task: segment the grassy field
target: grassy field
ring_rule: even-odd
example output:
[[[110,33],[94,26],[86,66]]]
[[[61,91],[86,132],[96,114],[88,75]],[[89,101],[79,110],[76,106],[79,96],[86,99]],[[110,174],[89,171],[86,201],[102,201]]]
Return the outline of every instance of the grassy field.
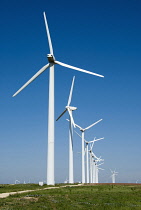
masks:
[[[4,184],[0,184],[0,193],[13,192],[21,191],[26,190],[31,190],[42,189],[48,187],[49,187],[49,185],[47,186],[48,185],[39,186],[39,184],[15,184],[11,185],[7,184],[8,185]],[[57,184],[54,186],[62,186],[67,184]],[[51,185],[50,187],[52,187]]]
[[[141,209],[141,185],[94,185],[90,186],[68,187],[63,188],[37,191],[20,194],[13,195],[6,198],[0,199],[0,210],[29,210],[34,209],[32,210],[55,209],[83,209],[98,209],[102,210],[109,209],[126,209],[128,210]],[[11,187],[15,187],[15,185],[11,185]]]
[[[0,193],[13,192],[21,191],[26,190],[30,190],[39,189],[47,186],[44,185],[43,187],[41,187],[37,184],[18,184],[10,185],[6,184],[8,185],[1,184],[0,187]]]

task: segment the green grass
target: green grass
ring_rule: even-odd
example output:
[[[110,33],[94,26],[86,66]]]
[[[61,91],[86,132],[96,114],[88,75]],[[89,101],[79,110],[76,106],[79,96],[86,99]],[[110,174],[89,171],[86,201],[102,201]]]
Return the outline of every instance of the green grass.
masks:
[[[8,185],[1,184],[0,187],[0,193],[13,192],[21,191],[25,190],[29,190],[40,189],[46,187],[46,185],[42,186],[42,187],[37,184],[20,184],[10,185],[6,184]]]
[[[12,185],[8,184],[0,184],[0,193],[13,192],[21,191],[26,190],[33,190],[42,189],[48,187],[50,186],[48,184],[48,186],[46,185],[40,186],[37,184],[16,184]],[[56,187],[65,185],[67,184],[55,184],[54,186]]]
[[[95,185],[91,186],[67,187],[64,188],[45,190],[36,191],[28,193],[19,194],[7,197],[7,198],[0,199],[0,210],[29,210],[34,209],[32,210],[55,209],[64,209],[68,210],[71,209],[98,209],[102,210],[109,209],[116,210],[120,209],[125,210],[123,209],[132,210],[137,209],[141,209],[141,186],[139,185],[132,186],[124,185]]]

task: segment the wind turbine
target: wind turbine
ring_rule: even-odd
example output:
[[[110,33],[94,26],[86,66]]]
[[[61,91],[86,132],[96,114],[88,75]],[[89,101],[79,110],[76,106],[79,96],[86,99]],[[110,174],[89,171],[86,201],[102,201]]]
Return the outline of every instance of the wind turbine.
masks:
[[[70,106],[72,98],[73,89],[74,85],[75,75],[73,78],[71,87],[69,96],[67,106],[66,106],[64,111],[61,114],[56,120],[56,121],[59,120],[68,110],[70,120],[69,118],[68,122],[69,120],[69,183],[74,183],[74,179],[73,166],[73,127],[75,127],[75,124],[73,119],[72,112],[73,111],[77,109],[77,107],[74,107]]]
[[[92,141],[88,141],[84,139],[84,140],[86,144],[86,182],[89,183],[89,164],[88,151],[88,145],[91,144],[92,144],[91,147],[92,145],[91,149],[91,151],[93,147],[95,142],[100,140],[104,139],[104,137],[102,138],[96,139],[96,136]],[[75,132],[81,139],[81,136],[75,131]]]
[[[96,122],[85,128],[80,127],[79,125],[75,124],[77,128],[78,127],[82,133],[82,183],[85,183],[85,164],[84,157],[85,153],[84,148],[84,132],[93,126],[100,122],[102,119],[101,119]]]
[[[101,75],[85,70],[69,65],[56,60],[54,55],[53,50],[50,34],[47,21],[45,12],[43,13],[44,17],[45,25],[48,39],[50,54],[47,55],[48,62],[49,63],[44,66],[30,79],[13,95],[13,97],[17,95],[20,92],[33,81],[48,68],[50,68],[49,85],[49,91],[48,118],[48,149],[47,168],[47,184],[50,185],[54,185],[55,181],[54,183],[54,65],[57,64],[75,70],[93,75],[101,77],[105,77],[102,75]]]
[[[15,180],[15,184],[20,184],[20,181],[19,180]]]
[[[112,172],[111,178],[112,176],[112,183],[115,183],[115,176],[118,175],[118,174],[119,173],[114,170],[113,172],[110,168],[111,174]]]

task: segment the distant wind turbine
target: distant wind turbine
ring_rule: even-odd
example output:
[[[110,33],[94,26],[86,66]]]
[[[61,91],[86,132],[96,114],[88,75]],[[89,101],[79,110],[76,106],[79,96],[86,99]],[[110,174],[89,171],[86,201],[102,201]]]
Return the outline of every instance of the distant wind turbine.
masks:
[[[19,180],[15,180],[15,184],[17,184],[21,182]]]
[[[73,78],[71,87],[69,96],[67,106],[66,106],[64,111],[61,114],[56,120],[56,121],[58,120],[68,111],[69,116],[70,120],[68,120],[69,122],[69,183],[74,183],[74,179],[73,166],[73,127],[75,127],[74,118],[73,120],[72,111],[73,111],[77,109],[77,107],[74,107],[70,106],[72,98],[73,89],[74,85],[75,75]]]
[[[47,64],[40,69],[37,73],[20,88],[13,96],[14,97],[33,81],[48,68],[50,68],[49,85],[49,93],[48,118],[48,149],[47,168],[47,184],[50,185],[54,185],[55,181],[54,180],[54,65],[57,64],[71,69],[86,73],[97,76],[101,77],[105,77],[102,75],[98,74],[85,70],[69,65],[56,60],[54,56],[52,44],[49,30],[45,12],[43,13],[44,17],[45,25],[47,34],[50,52],[51,53],[47,55],[48,60],[48,64]]]
[[[111,178],[112,176],[112,183],[115,183],[115,176],[118,175],[118,171],[117,173],[115,169],[113,172],[110,168],[111,174],[112,172]]]

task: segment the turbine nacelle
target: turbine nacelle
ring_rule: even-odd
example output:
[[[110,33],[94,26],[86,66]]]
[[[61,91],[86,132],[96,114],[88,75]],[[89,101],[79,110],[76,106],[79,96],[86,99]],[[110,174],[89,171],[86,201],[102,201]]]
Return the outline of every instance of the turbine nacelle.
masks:
[[[68,108],[72,111],[77,110],[77,107],[67,106],[64,108],[68,109]]]
[[[47,54],[48,62],[50,63],[54,63],[55,59],[54,55],[50,54]]]

